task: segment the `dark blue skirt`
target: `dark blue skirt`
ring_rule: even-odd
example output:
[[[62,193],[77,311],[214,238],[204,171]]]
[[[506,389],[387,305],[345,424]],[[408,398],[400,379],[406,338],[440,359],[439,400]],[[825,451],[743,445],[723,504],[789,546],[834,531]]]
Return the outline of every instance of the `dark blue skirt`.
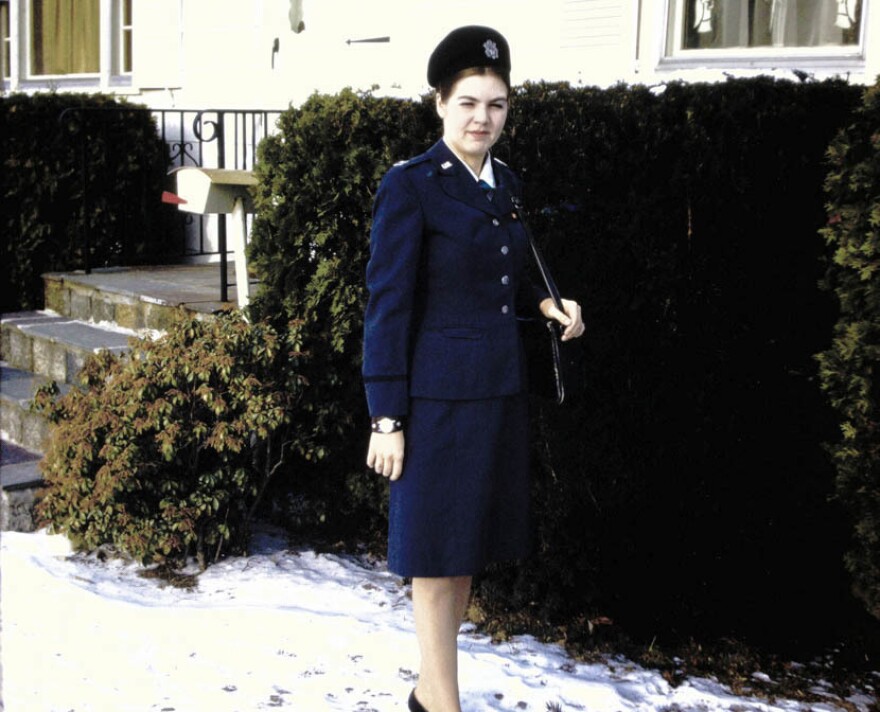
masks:
[[[476,575],[489,563],[526,557],[530,548],[530,501],[528,407],[527,395],[479,400],[455,401],[412,399],[406,423],[406,448],[403,476],[391,484],[388,553],[389,569],[399,575],[409,577],[430,577]]]

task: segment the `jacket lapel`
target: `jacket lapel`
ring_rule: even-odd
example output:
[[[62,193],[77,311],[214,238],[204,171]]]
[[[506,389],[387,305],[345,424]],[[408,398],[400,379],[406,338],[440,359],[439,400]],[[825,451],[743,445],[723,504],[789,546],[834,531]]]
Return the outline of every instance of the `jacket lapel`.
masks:
[[[499,201],[501,191],[496,189],[496,196],[491,202],[468,170],[442,140],[431,148],[428,152],[434,165],[441,186],[445,193],[455,199],[477,209],[492,215],[500,216],[502,212]],[[500,178],[498,170],[496,172],[496,182]],[[509,196],[505,201],[509,203]]]

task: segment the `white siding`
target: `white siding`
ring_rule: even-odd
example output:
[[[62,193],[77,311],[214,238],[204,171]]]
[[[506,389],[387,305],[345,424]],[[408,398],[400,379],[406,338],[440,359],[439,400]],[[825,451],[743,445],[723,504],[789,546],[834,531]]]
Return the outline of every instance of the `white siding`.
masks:
[[[568,78],[572,83],[605,85],[627,80],[633,72],[637,45],[637,0],[562,0],[559,38]]]
[[[628,20],[623,0],[564,0],[561,21],[561,44],[563,48],[584,48],[615,47],[624,42],[624,25]]]
[[[133,24],[133,84],[135,88],[145,89],[181,87],[183,80],[181,22],[181,0],[133,0],[132,8]]]

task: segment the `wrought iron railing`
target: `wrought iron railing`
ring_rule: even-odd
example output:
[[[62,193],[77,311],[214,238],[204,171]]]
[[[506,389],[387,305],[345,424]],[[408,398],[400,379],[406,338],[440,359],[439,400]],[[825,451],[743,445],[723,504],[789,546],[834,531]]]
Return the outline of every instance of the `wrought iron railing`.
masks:
[[[159,134],[168,147],[172,170],[186,166],[253,170],[259,143],[275,131],[275,125],[281,111],[257,109],[160,109],[121,107],[87,107],[66,109],[60,116],[61,123],[96,121],[105,122],[122,119],[133,111],[147,111],[154,117]],[[187,214],[181,225],[180,246],[181,257],[192,261],[216,259],[220,264],[221,301],[227,301],[228,287],[226,233],[227,216],[219,215],[206,216]],[[88,235],[84,235],[85,270],[90,272],[91,266],[88,262]],[[87,184],[89,167],[84,160],[81,167],[83,186]],[[171,209],[160,204],[160,196],[156,196],[156,209]],[[83,210],[88,210],[86,192],[83,190]]]
[[[160,135],[170,148],[173,168],[189,165],[250,170],[254,167],[258,144],[273,131],[280,111],[227,109],[206,110],[154,110]],[[189,214],[186,221],[185,255],[201,257],[215,255],[219,258],[220,278],[220,299],[224,302],[228,301],[227,216],[221,215],[207,217]]]

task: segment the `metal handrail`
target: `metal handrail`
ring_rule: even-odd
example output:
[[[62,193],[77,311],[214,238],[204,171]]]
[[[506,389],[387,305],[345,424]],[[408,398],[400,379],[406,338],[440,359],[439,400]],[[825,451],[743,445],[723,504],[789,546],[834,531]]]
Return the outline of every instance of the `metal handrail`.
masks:
[[[134,106],[117,106],[113,107],[70,107],[59,113],[59,123],[70,125],[72,116],[94,115],[106,120],[108,116],[118,116],[134,112],[148,112],[154,117],[159,135],[168,147],[170,165],[169,170],[185,166],[228,168],[250,170],[254,168],[259,143],[274,132],[276,121],[282,110],[250,109],[162,109]],[[218,256],[220,267],[220,297],[223,302],[228,301],[228,274],[227,263],[226,216],[219,216],[216,229],[217,245],[214,251],[210,246],[210,230],[203,216],[188,215],[184,223],[181,238],[181,255],[192,258]],[[89,167],[86,160],[86,148],[84,144],[81,148],[82,211],[88,210],[88,197],[86,189]],[[85,271],[90,273],[89,252],[89,235],[82,235],[84,249]]]

